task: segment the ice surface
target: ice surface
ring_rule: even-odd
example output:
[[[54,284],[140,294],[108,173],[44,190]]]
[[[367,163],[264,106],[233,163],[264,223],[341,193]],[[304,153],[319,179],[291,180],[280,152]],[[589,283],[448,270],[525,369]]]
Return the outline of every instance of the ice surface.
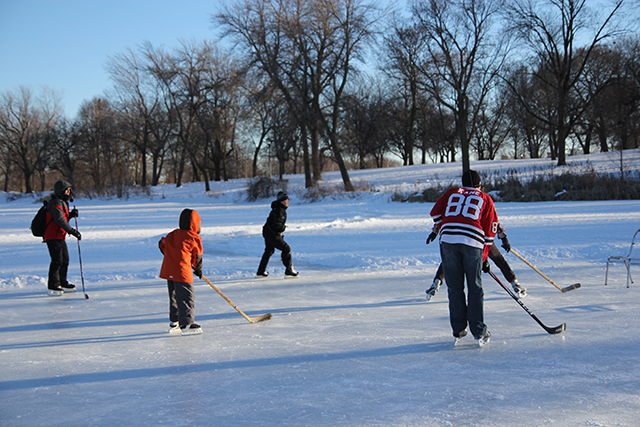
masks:
[[[152,197],[137,197],[126,200],[77,200],[84,276],[88,301],[83,298],[76,239],[68,239],[71,258],[70,278],[80,291],[56,298],[46,296],[47,248],[27,230],[39,204],[28,198],[0,203],[0,309],[4,319],[0,331],[0,424],[8,426],[117,426],[121,425],[224,426],[637,426],[640,409],[640,341],[636,332],[640,319],[640,284],[626,288],[626,271],[622,265],[611,266],[609,286],[603,286],[606,256],[626,254],[633,233],[640,227],[640,201],[517,203],[496,203],[498,214],[514,249],[562,287],[580,282],[583,287],[563,294],[514,255],[506,255],[521,284],[529,289],[524,304],[549,327],[567,322],[566,332],[549,336],[496,282],[484,275],[486,321],[492,334],[491,342],[481,350],[470,335],[454,347],[448,316],[446,285],[427,303],[424,297],[440,260],[436,243],[424,245],[432,224],[429,215],[431,204],[404,204],[388,202],[391,192],[416,189],[429,180],[457,179],[460,163],[352,172],[352,180],[366,180],[379,191],[373,194],[330,198],[318,203],[303,203],[298,196],[303,177],[288,175],[291,203],[285,240],[291,245],[299,278],[285,280],[278,253],[271,258],[268,278],[254,278],[263,247],[260,229],[269,212],[270,199],[249,204],[243,197],[244,180],[212,184],[213,190],[205,195],[203,183],[157,187]],[[200,211],[205,252],[204,274],[250,317],[272,312],[272,320],[251,325],[203,281],[196,282],[196,321],[203,326],[203,335],[182,337],[168,334],[168,301],[166,283],[157,277],[162,259],[156,242],[178,225],[179,212],[186,207]],[[472,166],[482,170],[507,170],[513,162],[480,162]],[[615,168],[617,160],[610,155],[590,156],[594,166]],[[515,162],[528,168],[551,165],[546,160]],[[340,181],[338,173],[327,173],[325,181]],[[628,155],[640,157],[637,149]]]

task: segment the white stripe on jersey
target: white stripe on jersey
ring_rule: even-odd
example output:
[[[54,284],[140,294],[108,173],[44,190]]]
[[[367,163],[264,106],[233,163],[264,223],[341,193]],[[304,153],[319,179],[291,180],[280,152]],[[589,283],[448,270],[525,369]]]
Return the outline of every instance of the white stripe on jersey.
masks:
[[[485,237],[483,230],[467,224],[457,223],[448,223],[443,225],[440,234],[440,241],[443,242],[453,244],[463,244],[477,248],[484,249],[484,246],[492,246],[494,239],[490,237]]]

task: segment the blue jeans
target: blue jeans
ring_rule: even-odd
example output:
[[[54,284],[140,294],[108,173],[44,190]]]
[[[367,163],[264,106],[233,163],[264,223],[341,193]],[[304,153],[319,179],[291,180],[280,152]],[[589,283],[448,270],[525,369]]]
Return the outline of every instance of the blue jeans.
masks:
[[[484,323],[484,313],[483,309],[484,295],[482,284],[482,261],[483,253],[482,249],[460,244],[440,243],[440,249],[443,269],[446,283],[448,288],[450,323],[455,335],[465,330],[468,324],[472,335],[477,339],[486,335],[488,329]],[[465,276],[467,281],[468,295],[468,303],[465,295]]]

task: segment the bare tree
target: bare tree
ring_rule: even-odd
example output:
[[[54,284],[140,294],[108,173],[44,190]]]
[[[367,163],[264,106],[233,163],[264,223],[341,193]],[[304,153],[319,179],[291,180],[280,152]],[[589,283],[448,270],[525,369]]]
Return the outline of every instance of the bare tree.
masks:
[[[30,89],[22,86],[17,90],[4,92],[0,99],[0,143],[3,147],[3,151],[10,160],[23,174],[25,192],[29,193],[33,192],[32,178],[36,172],[44,171],[47,165],[48,143],[47,135],[55,126],[61,115],[60,97],[48,88],[44,88],[39,96],[35,97]]]
[[[270,78],[296,114],[305,145],[305,136],[309,131],[311,142],[311,166],[313,170],[313,183],[321,180],[321,168],[319,142],[321,134],[326,136],[347,191],[353,190],[347,169],[342,157],[342,148],[339,138],[341,121],[340,106],[345,88],[353,72],[354,63],[370,40],[375,19],[372,14],[376,9],[358,0],[290,0],[272,1],[241,0],[228,7],[215,19],[227,28],[228,33],[234,35],[246,50],[252,64],[259,66]]]
[[[119,121],[124,126],[122,137],[137,149],[141,157],[141,168],[140,185],[147,186],[147,155],[152,154],[152,185],[157,185],[161,171],[162,159],[170,131],[171,121],[165,120],[158,124],[157,120],[166,118],[167,114],[161,110],[165,107],[162,97],[162,87],[149,71],[149,58],[138,54],[130,48],[123,52],[110,57],[106,67],[114,84],[115,93],[118,101],[117,109],[121,116]]]
[[[462,153],[462,165],[464,171],[470,169],[470,138],[474,131],[475,119],[482,105],[494,79],[502,67],[507,50],[492,26],[501,6],[500,0],[420,0],[413,6],[413,14],[420,32],[426,41],[426,56],[422,64],[425,90],[439,103],[452,112],[455,118],[456,130]]]
[[[384,38],[384,44],[386,55],[383,70],[390,78],[397,81],[397,86],[406,106],[407,113],[399,117],[404,127],[403,137],[404,141],[404,147],[402,156],[404,164],[413,165],[414,161],[413,154],[415,142],[420,93],[420,88],[424,86],[420,79],[421,73],[420,65],[426,48],[427,39],[423,37],[415,26],[404,27],[396,23],[390,35]]]
[[[547,123],[552,151],[558,157],[558,165],[566,165],[566,140],[581,113],[593,98],[581,99],[575,94],[576,85],[584,76],[586,67],[592,59],[593,50],[605,40],[618,32],[614,21],[625,0],[614,0],[608,10],[599,7],[597,13],[589,9],[587,0],[514,0],[508,3],[506,17],[510,31],[522,40],[533,54],[534,62],[540,66],[533,74],[546,89],[553,104],[554,109],[552,118],[536,115],[537,119]],[[585,37],[587,41],[583,53],[577,56],[578,44]],[[592,36],[587,34],[588,30],[593,30]]]
[[[77,122],[78,144],[83,162],[93,182],[93,189],[100,191],[113,187],[121,188],[127,184],[126,179],[125,150],[120,141],[117,131],[116,111],[112,107],[108,100],[96,97],[90,101],[85,101],[81,106]]]

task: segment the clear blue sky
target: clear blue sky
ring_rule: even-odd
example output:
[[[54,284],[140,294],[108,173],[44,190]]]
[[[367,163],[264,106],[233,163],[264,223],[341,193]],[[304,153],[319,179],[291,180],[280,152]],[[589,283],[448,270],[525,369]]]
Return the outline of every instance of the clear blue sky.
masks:
[[[112,85],[104,66],[109,56],[123,51],[129,47],[134,49],[147,40],[155,46],[164,46],[170,49],[178,46],[180,39],[215,39],[218,35],[211,22],[210,16],[217,12],[224,0],[0,0],[0,93],[16,89],[21,85],[29,87],[36,91],[43,85],[60,92],[67,117],[75,117],[82,102],[101,95]]]

